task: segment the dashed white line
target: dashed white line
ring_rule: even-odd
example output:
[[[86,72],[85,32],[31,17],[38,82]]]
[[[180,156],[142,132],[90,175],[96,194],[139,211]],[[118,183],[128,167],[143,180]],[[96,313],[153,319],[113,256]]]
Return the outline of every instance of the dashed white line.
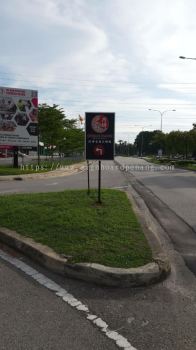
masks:
[[[117,186],[111,188],[113,189],[124,189],[130,187],[127,185],[123,185],[125,186]]]
[[[36,270],[29,266],[25,263],[16,258],[12,257],[0,249],[0,258],[8,262],[16,267],[35,280],[41,285],[55,293],[56,296],[61,298],[65,302],[72,307],[84,313],[86,319],[99,329],[100,331],[104,333],[106,337],[114,341],[119,348],[126,350],[138,350],[130,344],[126,338],[117,332],[110,329],[107,323],[100,318],[96,315],[90,313],[88,306],[84,304],[77,299],[71,294],[59,285]]]
[[[49,184],[45,183],[45,186],[53,186],[58,185],[58,182],[54,182],[52,183],[47,183]]]

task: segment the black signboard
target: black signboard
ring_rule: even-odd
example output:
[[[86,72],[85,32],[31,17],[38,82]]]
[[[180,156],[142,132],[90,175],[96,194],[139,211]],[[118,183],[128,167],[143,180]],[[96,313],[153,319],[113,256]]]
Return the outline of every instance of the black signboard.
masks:
[[[114,160],[114,126],[115,114],[113,113],[88,112],[86,115],[86,160]]]

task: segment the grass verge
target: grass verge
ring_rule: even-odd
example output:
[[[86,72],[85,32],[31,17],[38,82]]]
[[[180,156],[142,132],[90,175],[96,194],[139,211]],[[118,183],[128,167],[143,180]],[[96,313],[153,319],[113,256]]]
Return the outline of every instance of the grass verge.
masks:
[[[149,158],[147,158],[145,159],[151,163],[152,163],[160,165],[173,165],[177,168],[179,168],[187,170],[192,170],[196,171],[196,161],[190,160],[170,160],[167,158],[163,158],[157,159],[153,157]]]
[[[103,205],[96,204],[97,193],[94,189],[88,197],[85,190],[70,190],[62,192],[54,193],[10,195],[0,197],[1,206],[0,217],[1,226],[12,229],[25,236],[33,238],[37,242],[44,244],[54,249],[57,253],[69,256],[69,262],[91,262],[103,264],[108,266],[128,268],[141,266],[152,261],[152,253],[128,199],[125,193],[117,190],[103,190],[102,195]]]
[[[11,167],[13,166],[8,166],[0,165],[0,176],[16,175],[20,175],[36,173],[40,173],[45,172],[50,170],[48,170],[43,169],[43,170],[36,168],[36,165],[33,166],[33,169],[30,168],[30,166],[26,168],[22,169],[20,168],[22,167],[16,168]]]

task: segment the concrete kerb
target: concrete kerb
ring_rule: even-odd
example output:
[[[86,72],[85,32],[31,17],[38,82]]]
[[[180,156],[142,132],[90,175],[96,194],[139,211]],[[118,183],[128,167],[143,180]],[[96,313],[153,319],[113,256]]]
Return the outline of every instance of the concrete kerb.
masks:
[[[39,179],[55,177],[59,177],[71,175],[75,173],[80,172],[86,169],[86,162],[81,162],[83,163],[76,163],[70,166],[68,166],[62,169],[60,168],[61,169],[52,170],[48,172],[36,173],[20,175],[6,175],[0,176],[0,181],[11,181],[20,180]]]
[[[132,204],[134,210],[140,222],[153,254],[153,261],[157,263],[161,272],[161,277],[162,279],[166,278],[171,271],[171,266],[166,250],[165,246],[165,242],[161,238],[159,232],[160,225],[152,213],[149,209],[141,195],[139,193],[138,189],[139,183],[133,175],[134,181],[133,179],[134,185],[129,182],[129,186],[126,191],[129,198]],[[120,163],[115,160],[116,165],[118,165],[120,170],[126,175],[127,171],[125,166],[125,169]]]
[[[82,263],[72,264],[68,263],[67,259],[62,257],[46,246],[35,242],[32,239],[21,236],[17,232],[4,228],[0,228],[0,240],[5,244],[20,251],[33,260],[52,271],[59,274],[90,282],[93,282],[100,285],[120,287],[135,287],[148,285],[159,281],[162,277],[162,272],[158,263],[154,262],[147,264],[141,267],[125,269],[121,268],[114,268],[92,263]]]
[[[133,209],[139,219],[141,225],[144,233],[151,248],[152,249],[153,261],[157,263],[161,272],[160,280],[166,278],[171,271],[171,267],[169,259],[167,255],[165,246],[163,241],[160,240],[159,229],[159,224],[155,220],[145,203],[142,197],[138,194],[130,184],[129,187],[126,191],[128,197],[131,201]]]

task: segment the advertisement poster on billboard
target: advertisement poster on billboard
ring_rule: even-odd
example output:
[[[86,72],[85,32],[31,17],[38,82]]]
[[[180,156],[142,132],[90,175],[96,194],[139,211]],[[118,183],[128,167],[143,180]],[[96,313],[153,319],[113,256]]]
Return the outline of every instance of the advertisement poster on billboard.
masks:
[[[108,113],[87,112],[86,115],[86,160],[113,160],[114,156],[114,125],[115,113]]]
[[[0,145],[19,146],[26,147],[24,146],[37,147],[38,141],[38,92],[35,90],[31,90],[15,88],[4,87],[0,87]]]

